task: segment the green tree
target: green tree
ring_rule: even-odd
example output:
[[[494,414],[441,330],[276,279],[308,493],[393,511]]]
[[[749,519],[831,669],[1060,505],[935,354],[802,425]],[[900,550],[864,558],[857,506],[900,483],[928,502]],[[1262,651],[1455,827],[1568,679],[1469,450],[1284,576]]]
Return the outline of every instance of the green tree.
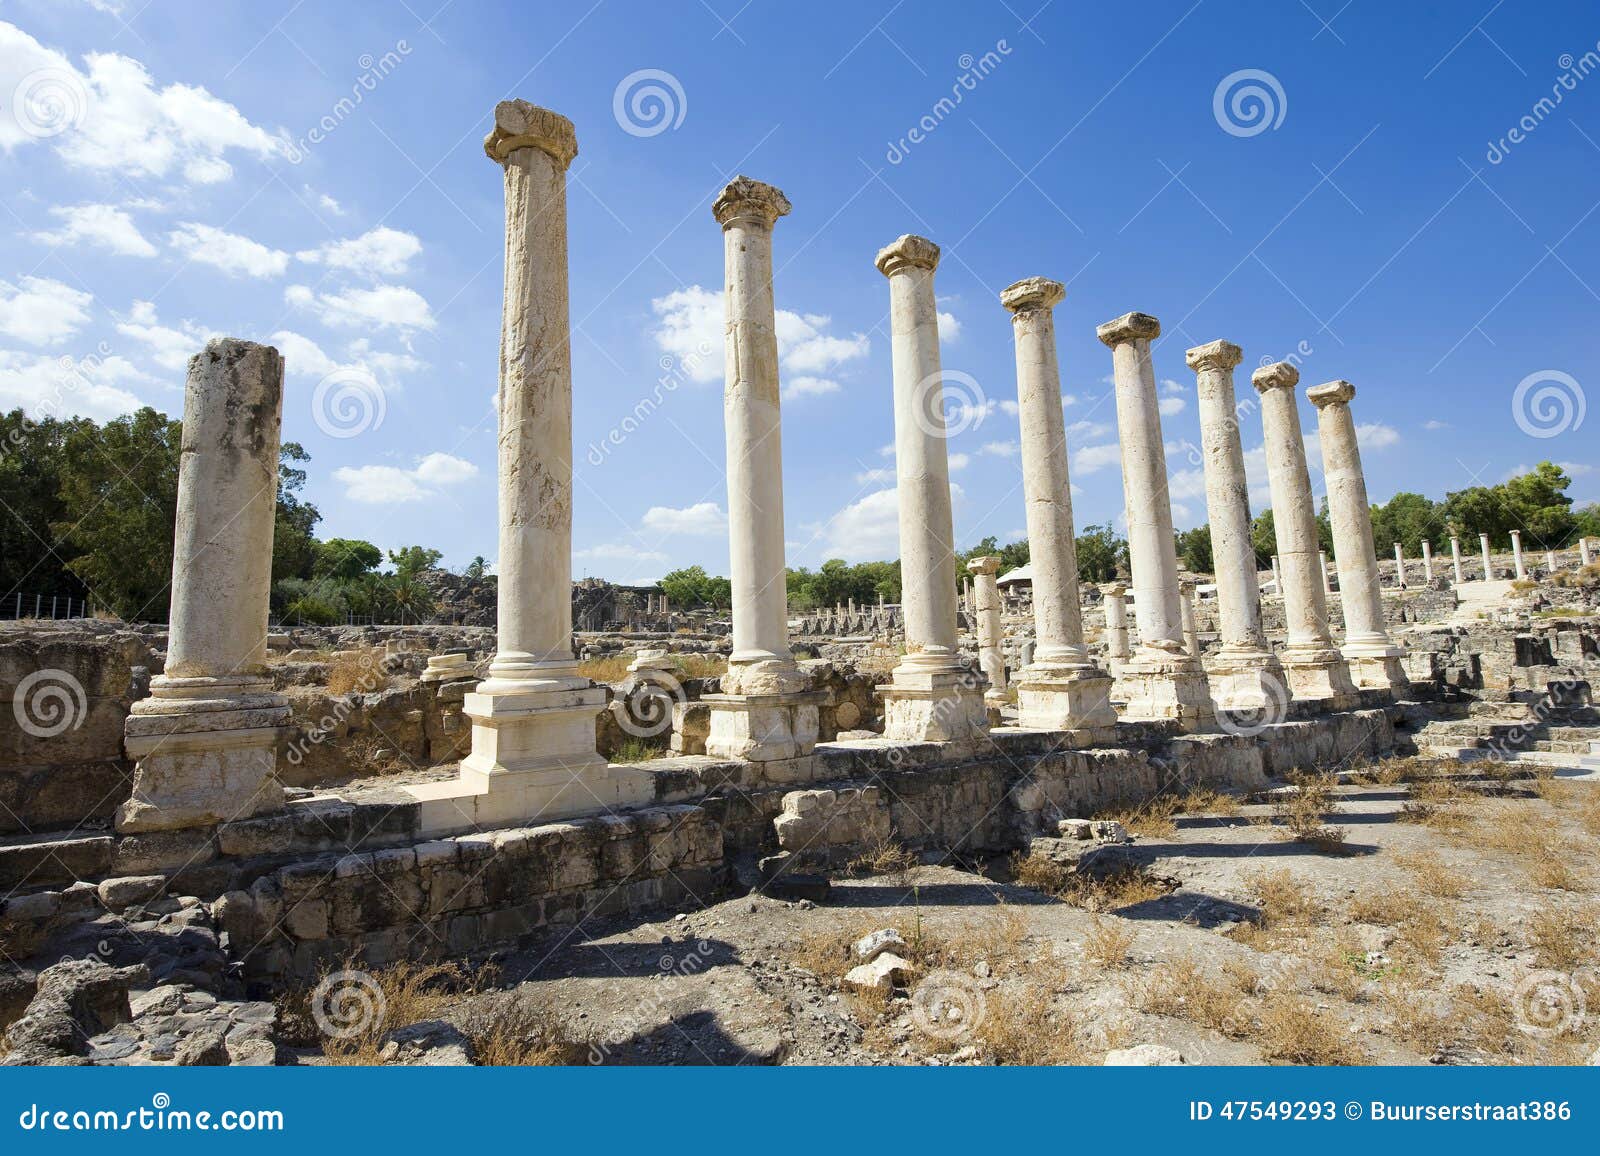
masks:
[[[1209,524],[1179,532],[1176,536],[1177,553],[1182,566],[1191,573],[1200,574],[1211,574],[1214,569],[1212,539]]]
[[[32,421],[20,408],[0,415],[0,516],[0,600],[17,593],[57,594],[80,599],[87,591],[80,578],[67,568],[67,558],[51,527],[72,524],[71,511],[60,493],[66,442],[76,431],[95,428],[87,419],[56,420],[50,417]]]
[[[1274,519],[1272,510],[1269,506],[1256,515],[1252,522],[1251,533],[1251,542],[1255,552],[1258,571],[1270,568],[1272,557],[1277,554]]]
[[[1106,582],[1116,577],[1119,568],[1127,565],[1127,542],[1116,535],[1111,524],[1088,526],[1076,539],[1078,567],[1081,582]]]
[[[673,606],[685,609],[708,606],[707,587],[710,579],[703,568],[697,565],[668,572],[660,579],[659,584]]]
[[[310,578],[319,552],[314,530],[321,517],[316,507],[297,497],[306,482],[307,472],[297,464],[309,462],[310,456],[297,441],[281,444],[279,459],[279,479],[274,531],[272,576],[274,580],[291,577]]]
[[[317,543],[312,571],[313,577],[350,580],[377,569],[385,557],[379,547],[365,540],[342,538],[331,538]]]

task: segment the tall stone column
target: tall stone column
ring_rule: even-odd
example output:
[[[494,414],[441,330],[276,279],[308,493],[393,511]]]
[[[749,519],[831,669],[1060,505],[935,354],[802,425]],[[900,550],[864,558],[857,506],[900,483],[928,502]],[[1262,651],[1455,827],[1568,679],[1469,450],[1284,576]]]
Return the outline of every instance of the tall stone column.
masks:
[[[774,763],[811,754],[818,735],[818,696],[809,693],[809,680],[799,671],[788,645],[778,353],[773,282],[773,230],[776,220],[790,211],[790,203],[778,188],[740,176],[725,187],[713,205],[713,214],[723,230],[725,262],[725,425],[733,631],[733,649],[720,694],[704,697],[711,710],[706,749],[710,756]],[[796,767],[783,778],[805,777],[805,767]]]
[[[1198,660],[1201,656],[1195,605],[1197,583],[1192,578],[1184,577],[1179,581],[1180,599],[1180,619],[1185,651]]]
[[[1402,590],[1408,587],[1405,569],[1405,562],[1402,544],[1397,541],[1394,545],[1394,553],[1396,565],[1397,588]]]
[[[276,348],[219,337],[190,359],[185,394],[176,508],[168,648],[164,673],[151,679],[149,696],[134,703],[124,725],[124,746],[135,767],[131,797],[117,810],[116,829],[130,833],[202,826],[250,816],[282,806],[283,792],[275,774],[277,751],[291,717],[286,698],[274,691],[266,660],[284,365]]]
[[[1592,564],[1592,539],[1586,536],[1579,539],[1580,563],[1584,568]]]
[[[1424,585],[1431,585],[1434,579],[1434,569],[1431,542],[1424,539],[1421,544],[1423,566]]]
[[[1370,505],[1362,468],[1355,424],[1349,405],[1356,387],[1341,379],[1309,389],[1307,397],[1317,407],[1319,439],[1323,458],[1330,519],[1340,577],[1340,588],[1346,637],[1341,651],[1358,688],[1393,689],[1408,685],[1401,659],[1404,652],[1395,645],[1385,626],[1380,575],[1376,559],[1370,516]],[[1402,560],[1397,543],[1397,562]]]
[[[1214,712],[1202,665],[1183,646],[1176,552],[1155,378],[1149,343],[1160,334],[1160,322],[1152,316],[1134,312],[1098,326],[1097,337],[1112,350],[1118,426],[1136,618],[1140,636],[1139,646],[1118,675],[1118,689],[1126,704],[1125,719],[1176,719],[1187,729],[1197,729],[1213,722]]]
[[[1112,675],[1116,676],[1130,657],[1130,651],[1126,612],[1127,585],[1119,581],[1114,581],[1101,587],[1104,598],[1104,612],[1107,649],[1107,664]]]
[[[889,281],[899,519],[906,653],[881,692],[885,701],[885,738],[901,741],[965,741],[985,733],[987,726],[981,679],[961,666],[957,645],[956,575],[936,303],[933,277],[939,258],[939,246],[924,238],[906,234],[878,253],[874,264]]]
[[[1486,533],[1480,533],[1480,548],[1483,564],[1485,581],[1493,580],[1494,576],[1492,564],[1492,556],[1490,546],[1490,536]]]
[[[1454,576],[1454,582],[1458,586],[1464,582],[1464,577],[1459,536],[1451,535],[1450,539],[1451,545]]]
[[[1198,405],[1208,513],[1217,590],[1220,645],[1207,673],[1216,708],[1256,712],[1286,702],[1288,692],[1281,666],[1268,645],[1262,625],[1261,600],[1241,437],[1232,374],[1243,356],[1240,347],[1224,340],[1188,349],[1185,362],[1196,372]],[[1273,558],[1273,574],[1277,578],[1277,559]]]
[[[1526,579],[1526,572],[1522,549],[1521,534],[1519,530],[1512,530],[1510,533],[1513,555],[1515,579],[1520,580]]]
[[[1298,370],[1290,363],[1280,362],[1257,369],[1251,379],[1260,397],[1276,539],[1284,578],[1285,613],[1288,639],[1280,655],[1294,698],[1329,700],[1334,707],[1349,705],[1355,698],[1355,687],[1346,664],[1332,640],[1328,620],[1325,566],[1322,562],[1295,390],[1299,377]]]
[[[979,665],[990,685],[985,694],[985,702],[990,708],[999,709],[1006,701],[1006,673],[1002,644],[1002,629],[1000,599],[996,578],[1001,560],[998,556],[986,555],[970,560],[966,567],[973,576],[974,613],[978,643]]]
[[[1547,574],[1554,574],[1557,569],[1557,561],[1555,552],[1552,550],[1546,550],[1545,560],[1547,569]]]
[[[1110,702],[1111,677],[1095,663],[1085,645],[1053,309],[1066,295],[1061,283],[1037,277],[1020,281],[1001,291],[1001,304],[1011,312],[1016,354],[1023,490],[1032,575],[1032,605],[1037,639],[1033,659],[1018,675],[1019,722],[1025,728],[1072,732],[1074,743],[1099,741],[1116,722],[1116,713]]]
[[[1327,551],[1318,551],[1318,563],[1321,587],[1325,598],[1333,593],[1330,576]]]
[[[421,803],[421,826],[430,833],[559,818],[653,801],[653,776],[635,767],[610,767],[595,747],[595,719],[606,703],[606,692],[580,673],[571,648],[572,404],[565,172],[578,149],[573,125],[566,117],[519,99],[498,103],[484,152],[502,170],[506,213],[498,414],[499,545],[497,649],[486,679],[465,697],[463,711],[472,721],[472,752],[461,762],[460,780],[407,788]]]
[[[1273,577],[1275,592],[1280,598],[1282,594],[1282,582],[1280,565],[1278,555],[1271,555],[1271,569]]]

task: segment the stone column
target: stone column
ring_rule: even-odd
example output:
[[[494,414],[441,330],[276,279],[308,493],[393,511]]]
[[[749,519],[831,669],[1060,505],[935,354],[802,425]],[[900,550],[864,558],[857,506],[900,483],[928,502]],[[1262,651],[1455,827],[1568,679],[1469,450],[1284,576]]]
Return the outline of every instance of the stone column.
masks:
[[[1557,569],[1556,553],[1552,550],[1547,550],[1545,557],[1546,565],[1548,574],[1554,574]]]
[[[1421,549],[1423,568],[1424,583],[1431,586],[1434,578],[1433,560],[1431,542],[1424,539],[1421,544]]]
[[[1107,646],[1107,664],[1113,676],[1117,675],[1130,656],[1129,640],[1126,615],[1126,603],[1127,585],[1119,581],[1114,581],[1101,587],[1104,598],[1105,629]]]
[[[1492,556],[1490,546],[1490,536],[1486,533],[1480,533],[1480,547],[1484,570],[1484,581],[1492,580],[1494,576],[1492,565]]]
[[[1512,530],[1510,533],[1513,555],[1515,579],[1520,580],[1525,580],[1527,575],[1522,551],[1521,534],[1519,530]]]
[[[1335,708],[1354,702],[1355,687],[1346,664],[1332,640],[1328,620],[1325,564],[1319,565],[1321,555],[1295,391],[1299,378],[1298,370],[1290,363],[1280,362],[1257,369],[1251,379],[1261,398],[1261,409],[1277,545],[1284,578],[1287,645],[1280,654],[1294,698],[1329,700]]]
[[[1464,582],[1463,568],[1459,537],[1452,534],[1450,539],[1451,545],[1454,576],[1454,582],[1458,586]]]
[[[1126,702],[1125,719],[1176,719],[1187,729],[1199,729],[1214,720],[1214,712],[1202,665],[1183,646],[1177,562],[1155,377],[1149,343],[1160,334],[1160,322],[1152,316],[1134,312],[1098,326],[1097,337],[1112,350],[1118,426],[1136,618],[1140,635],[1139,647],[1118,675],[1119,691]]]
[[[740,176],[726,186],[711,207],[723,233],[725,264],[725,426],[733,632],[729,671],[721,680],[722,693],[703,697],[711,709],[706,749],[708,756],[774,763],[810,755],[818,738],[818,696],[809,693],[809,680],[799,670],[788,646],[779,377],[773,282],[773,231],[776,220],[790,211],[790,203],[778,188]],[[784,778],[805,777],[806,766],[797,766]]]
[[[1002,646],[1001,608],[998,588],[995,581],[1001,560],[998,556],[988,555],[973,559],[966,565],[973,577],[974,613],[978,643],[979,665],[990,685],[984,696],[986,705],[997,710],[1006,703],[1006,672]]]
[[[1319,550],[1318,556],[1319,560],[1319,570],[1322,589],[1325,597],[1329,596],[1333,593],[1329,569],[1327,552]]]
[[[1580,562],[1584,568],[1592,564],[1592,550],[1591,539],[1588,537],[1583,537],[1579,539]]]
[[[1279,559],[1277,555],[1271,555],[1271,569],[1273,576],[1274,585],[1276,594],[1281,598],[1282,592],[1282,583]]]
[[[1197,584],[1192,578],[1183,577],[1179,581],[1180,599],[1180,619],[1185,650],[1196,659],[1200,659],[1201,654],[1195,608]]]
[[[1187,350],[1185,363],[1196,372],[1198,405],[1208,513],[1217,590],[1220,649],[1214,656],[1207,676],[1218,709],[1258,711],[1288,700],[1282,667],[1269,647],[1262,626],[1260,596],[1246,476],[1232,372],[1242,359],[1242,350],[1231,342],[1217,341]],[[1277,559],[1273,558],[1273,573],[1277,578]]]
[[[1316,406],[1330,518],[1340,577],[1341,602],[1345,624],[1345,638],[1342,653],[1358,688],[1394,689],[1408,685],[1401,659],[1404,652],[1395,645],[1385,626],[1380,576],[1374,549],[1369,500],[1361,463],[1356,429],[1349,403],[1355,393],[1355,386],[1341,379],[1309,389],[1307,397]],[[1397,543],[1397,561],[1403,560]]]
[[[275,774],[277,752],[291,715],[285,697],[275,692],[266,662],[284,363],[276,348],[219,337],[190,359],[185,394],[176,508],[168,645],[164,673],[151,679],[149,696],[134,703],[124,725],[124,746],[135,767],[131,797],[117,809],[116,829],[128,833],[194,827],[244,818],[282,806],[283,792]]]
[[[1405,562],[1402,544],[1397,541],[1394,545],[1394,553],[1396,565],[1397,588],[1402,590],[1408,587],[1405,569]]]
[[[939,246],[924,238],[906,234],[878,253],[874,264],[889,281],[899,522],[906,652],[882,693],[885,703],[885,738],[900,741],[964,741],[985,733],[987,726],[981,679],[961,666],[957,645],[957,590],[934,274],[939,258]]]
[[[1117,722],[1110,700],[1111,677],[1094,662],[1084,643],[1074,525],[1053,312],[1066,293],[1061,283],[1037,277],[1020,281],[1001,291],[1000,302],[1011,312],[1016,354],[1023,490],[1032,575],[1032,606],[1037,640],[1032,659],[1018,674],[1019,723],[1026,728],[1072,732],[1074,743],[1098,741]]]
[[[519,99],[498,103],[484,152],[502,170],[506,215],[498,412],[499,544],[497,650],[485,681],[464,699],[464,713],[473,721],[471,753],[461,762],[460,780],[406,788],[421,801],[420,825],[428,833],[560,818],[654,800],[654,776],[635,767],[610,767],[595,749],[595,722],[607,695],[580,672],[571,648],[572,403],[565,174],[578,146],[569,119]]]

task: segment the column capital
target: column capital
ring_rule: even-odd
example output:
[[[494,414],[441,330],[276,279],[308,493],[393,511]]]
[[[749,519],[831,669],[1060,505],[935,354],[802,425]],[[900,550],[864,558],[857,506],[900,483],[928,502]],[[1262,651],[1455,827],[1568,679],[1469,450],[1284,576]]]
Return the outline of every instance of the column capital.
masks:
[[[782,191],[774,186],[739,175],[726,185],[713,203],[712,210],[715,219],[725,228],[736,220],[753,218],[770,228],[778,217],[789,214],[792,206]]]
[[[998,573],[1002,560],[999,556],[991,555],[985,555],[971,559],[967,564],[968,571],[974,575],[986,575],[991,576]]]
[[[910,234],[902,236],[878,252],[874,264],[883,275],[890,276],[907,268],[921,268],[932,270],[936,268],[940,258],[940,246],[928,239]]]
[[[1065,287],[1059,282],[1047,278],[1035,276],[1020,280],[1001,291],[999,298],[1003,306],[1014,314],[1051,309],[1065,298]]]
[[[1193,596],[1198,589],[1199,583],[1198,579],[1191,575],[1184,574],[1180,574],[1178,581],[1180,593],[1186,596]]]
[[[1310,388],[1306,394],[1307,398],[1320,410],[1332,405],[1346,404],[1354,397],[1356,390],[1352,383],[1342,380],[1335,380]]]
[[[537,148],[551,156],[564,171],[578,153],[574,124],[567,118],[551,110],[518,99],[499,102],[494,109],[494,127],[485,138],[484,149],[489,158],[503,165],[515,150],[530,147]]]
[[[1252,385],[1261,393],[1276,388],[1292,388],[1299,382],[1299,372],[1290,362],[1277,362],[1256,369],[1251,376]]]
[[[1126,583],[1119,580],[1106,583],[1099,588],[1105,597],[1121,598],[1126,595],[1128,588]]]
[[[1161,330],[1159,319],[1140,312],[1130,312],[1098,326],[1096,330],[1096,338],[1109,347],[1140,339],[1153,340],[1159,337]]]
[[[1185,352],[1186,364],[1195,371],[1215,370],[1231,370],[1242,361],[1242,349],[1237,345],[1224,340],[1218,340],[1191,348]]]

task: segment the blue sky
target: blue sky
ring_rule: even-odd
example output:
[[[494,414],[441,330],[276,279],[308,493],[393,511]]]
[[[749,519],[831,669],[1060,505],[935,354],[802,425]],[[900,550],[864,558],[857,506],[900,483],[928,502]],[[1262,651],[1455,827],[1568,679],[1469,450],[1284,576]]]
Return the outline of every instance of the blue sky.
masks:
[[[786,530],[792,565],[896,555],[887,292],[872,255],[906,231],[939,241],[944,363],[962,405],[951,445],[958,545],[1023,535],[1011,335],[998,290],[1030,274],[1068,283],[1057,317],[1078,524],[1119,520],[1122,503],[1107,352],[1094,325],[1135,308],[1163,320],[1156,350],[1177,525],[1205,522],[1203,490],[1187,446],[1199,441],[1186,347],[1223,337],[1245,348],[1237,386],[1262,359],[1296,358],[1304,385],[1351,379],[1373,499],[1407,488],[1437,496],[1547,458],[1569,464],[1579,500],[1600,499],[1600,458],[1577,408],[1600,372],[1594,337],[1600,290],[1600,17],[1589,3],[1546,3],[1532,22],[1508,4],[1180,0],[1128,6],[1023,0],[962,3],[470,3],[466,0],[186,4],[124,0],[11,0],[0,5],[0,199],[10,226],[0,238],[0,404],[111,416],[141,402],[179,413],[184,360],[213,332],[277,343],[288,358],[284,435],[307,446],[322,535],[438,546],[451,566],[495,553],[494,423],[503,210],[500,174],[480,149],[495,102],[511,95],[556,109],[576,122],[580,148],[569,190],[575,429],[575,572],[635,582],[693,562],[726,573],[720,349],[722,246],[709,203],[736,171],[781,186],[795,206],[774,236],[783,367]],[[663,404],[608,443],[664,376]],[[1243,422],[1247,452],[1262,443],[1254,415]],[[1266,481],[1252,452],[1256,507]]]

